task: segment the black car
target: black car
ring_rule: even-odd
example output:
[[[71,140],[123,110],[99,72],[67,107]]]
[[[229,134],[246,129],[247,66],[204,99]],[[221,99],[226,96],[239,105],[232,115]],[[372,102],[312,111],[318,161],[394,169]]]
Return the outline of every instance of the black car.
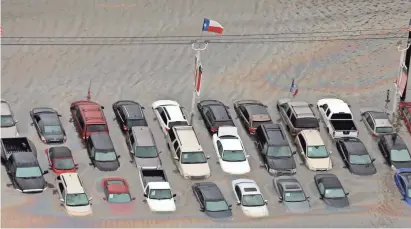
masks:
[[[116,171],[120,167],[120,163],[118,159],[120,156],[116,154],[113,143],[108,133],[100,132],[96,132],[98,133],[93,133],[88,137],[87,142],[87,150],[89,157],[91,161],[90,165],[97,167],[101,171]]]
[[[273,123],[267,109],[267,106],[260,102],[261,101],[253,100],[241,100],[243,101],[238,101],[234,103],[234,107],[237,114],[242,123],[252,136],[253,135],[254,135],[257,128],[259,126],[263,124],[271,124]]]
[[[192,189],[195,196],[200,205],[200,211],[205,212],[209,216],[213,218],[220,218],[218,219],[227,218],[231,218],[232,214],[231,205],[228,204],[222,193],[216,184],[211,182],[199,182],[201,183],[196,183],[192,185]]]
[[[324,202],[324,203],[330,206],[338,208],[341,208],[349,206],[349,202],[348,197],[349,193],[346,193],[341,183],[336,175],[332,174],[318,174],[314,176],[314,181],[318,190],[320,195],[320,200],[321,198]]]
[[[217,132],[219,127],[222,126],[235,126],[231,116],[228,110],[229,108],[226,106],[221,102],[217,100],[203,100],[197,104],[197,107],[204,121],[206,127],[210,133],[215,133]]]
[[[66,141],[66,136],[65,131],[59,117],[62,117],[57,111],[51,108],[47,108],[34,108],[31,112],[30,110],[30,115],[33,121],[32,125],[34,125],[40,138],[43,143],[62,143]]]
[[[373,163],[376,160],[371,158],[365,146],[360,139],[356,138],[342,138],[337,140],[336,145],[337,149],[343,160],[345,165],[344,167],[349,169],[352,174],[359,175],[363,175],[363,176],[375,174],[377,172],[375,167]]]
[[[126,132],[134,126],[148,126],[143,110],[146,109],[138,103],[133,101],[127,100],[121,100],[114,103],[113,103],[112,107],[116,117],[116,119],[122,131]]]
[[[292,175],[296,173],[296,164],[293,156],[295,153],[291,149],[287,138],[285,132],[280,124],[263,124],[258,127],[256,133],[256,138],[255,143],[262,158],[265,167],[270,174],[277,175]]]
[[[395,134],[391,135],[384,135],[380,137],[378,144],[378,146],[381,152],[386,160],[386,163],[391,166],[395,169],[406,168],[411,168],[411,158],[410,153],[404,141],[399,135]]]

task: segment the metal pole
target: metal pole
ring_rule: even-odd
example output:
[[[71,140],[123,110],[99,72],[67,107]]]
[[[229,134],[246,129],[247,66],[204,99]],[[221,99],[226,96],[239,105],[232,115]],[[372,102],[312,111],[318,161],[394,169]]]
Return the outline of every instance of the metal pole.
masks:
[[[398,74],[396,78],[397,78],[395,83],[394,84],[393,102],[392,113],[391,112],[393,123],[395,118],[395,113],[397,109],[398,95],[399,95],[398,91],[398,87],[400,84],[401,77],[403,64],[404,62],[405,55],[405,51],[409,48],[408,44],[407,47],[405,49],[401,49],[399,45],[397,48],[399,52],[400,50],[401,54],[400,58]]]
[[[206,41],[204,47],[201,47],[199,42],[196,42],[192,44],[192,49],[197,52],[196,53],[195,58],[196,56],[196,69],[195,73],[196,75],[194,79],[193,87],[193,91],[191,107],[190,116],[190,125],[194,124],[193,123],[194,113],[196,98],[197,91],[196,90],[196,86],[198,74],[198,68],[201,64],[200,56],[200,52],[205,50],[207,48],[208,44]],[[198,94],[200,92],[199,90]],[[200,85],[201,87],[201,84]],[[199,94],[198,95],[199,97]]]
[[[405,59],[405,65],[407,69],[406,75],[407,73],[407,79],[404,92],[403,93],[400,99],[401,101],[405,101],[406,97],[406,94],[408,82],[410,71],[410,64],[411,52],[411,48],[409,48],[411,44],[411,19],[410,19],[408,27],[408,38],[407,42],[408,48],[406,52]]]

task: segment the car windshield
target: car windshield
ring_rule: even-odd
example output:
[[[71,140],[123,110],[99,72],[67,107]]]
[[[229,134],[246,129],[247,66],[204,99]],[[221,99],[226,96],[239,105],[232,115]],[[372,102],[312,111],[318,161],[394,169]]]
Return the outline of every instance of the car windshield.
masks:
[[[42,171],[41,173],[40,167],[36,166],[34,167],[18,167],[16,170],[16,177],[19,178],[26,178],[41,177],[42,175]]]
[[[181,163],[185,164],[189,164],[206,163],[207,161],[207,160],[205,156],[204,152],[200,151],[201,152],[186,152],[182,153],[182,156]]]
[[[301,202],[306,200],[306,199],[305,195],[303,191],[288,191],[284,193],[284,200],[287,202]]]
[[[394,149],[392,150],[391,151],[391,160],[395,162],[406,162],[411,161],[411,157],[409,151],[406,149]]]
[[[95,160],[98,161],[113,161],[117,160],[117,156],[115,152],[111,151],[112,152],[96,152],[95,155]]]
[[[331,189],[326,189],[325,192],[325,197],[330,198],[341,198],[346,196],[344,190],[340,188],[333,188]]]
[[[221,200],[219,201],[206,201],[205,205],[205,209],[208,211],[212,212],[225,211],[229,209],[229,207],[226,201],[225,200]]]
[[[308,152],[307,157],[312,158],[327,158],[329,155],[327,150],[325,146],[323,145],[319,146],[308,146],[307,148]]]
[[[136,146],[135,149],[135,156],[139,158],[154,158],[158,157],[158,153],[156,147],[152,146]]]
[[[246,195],[242,196],[242,205],[248,207],[252,207],[261,206],[265,205],[265,202],[262,195],[260,194],[255,194],[253,195]]]
[[[376,127],[376,133],[391,133],[393,132],[393,128],[391,127]]]
[[[169,189],[153,189],[151,190],[150,191],[149,198],[152,199],[159,199],[157,200],[166,199],[171,199],[172,197],[171,190]]]
[[[66,197],[66,205],[69,206],[85,206],[89,205],[89,201],[87,195],[84,193],[81,193],[77,194],[67,194]]]
[[[57,158],[59,159],[55,159],[53,165],[55,169],[64,170],[70,170],[74,168],[75,167],[74,162],[72,158]]]
[[[44,126],[44,134],[47,135],[58,135],[62,134],[62,131],[61,126],[57,125],[46,125],[48,126]]]
[[[289,146],[269,146],[267,152],[267,156],[270,157],[291,157],[292,155],[292,154],[291,150]]]
[[[1,127],[11,127],[15,125],[15,123],[13,117],[10,115],[1,115]]]
[[[126,203],[131,202],[131,195],[130,197],[129,193],[110,193],[108,196],[108,200],[109,202],[118,203]]]
[[[108,131],[107,125],[101,124],[88,124],[87,127],[87,132],[101,132]]]
[[[222,159],[223,161],[234,162],[239,162],[247,160],[244,154],[243,150],[224,150],[223,152]]]
[[[409,188],[408,189],[407,194],[410,199],[411,197],[411,187]]]
[[[349,163],[352,164],[362,165],[366,165],[371,163],[371,159],[369,155],[350,155],[349,158]]]
[[[147,124],[145,120],[143,119],[130,119],[128,120],[127,121],[127,126],[130,128],[136,126],[147,126]]]

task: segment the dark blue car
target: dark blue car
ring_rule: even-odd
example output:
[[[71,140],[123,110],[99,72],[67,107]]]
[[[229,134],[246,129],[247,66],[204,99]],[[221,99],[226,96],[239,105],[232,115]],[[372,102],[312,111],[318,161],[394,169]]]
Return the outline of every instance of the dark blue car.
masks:
[[[409,204],[407,205],[411,205],[411,168],[400,168],[402,169],[397,169],[395,174],[394,177],[395,182],[400,192],[403,197],[403,201],[404,200]]]

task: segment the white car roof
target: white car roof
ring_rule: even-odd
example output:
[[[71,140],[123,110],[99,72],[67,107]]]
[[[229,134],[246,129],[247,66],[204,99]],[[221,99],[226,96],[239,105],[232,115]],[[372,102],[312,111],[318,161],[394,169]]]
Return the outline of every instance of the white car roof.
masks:
[[[243,150],[243,148],[240,140],[238,138],[236,139],[220,139],[221,142],[224,150]]]
[[[150,185],[150,189],[171,189],[169,183],[167,182],[150,182],[149,185]]]
[[[9,105],[6,101],[2,100],[1,103],[1,115],[11,115],[11,110]]]
[[[169,105],[180,106],[178,103],[178,102],[170,100],[159,100],[152,103],[153,110],[154,109],[160,106],[165,106]]]
[[[176,105],[167,105],[162,107],[165,109],[166,109],[167,113],[169,114],[171,122],[172,121],[186,121],[186,118],[184,117],[180,108],[180,106]]]
[[[218,135],[219,137],[224,136],[234,136],[239,137],[237,127],[229,126],[223,126],[218,128]]]
[[[69,194],[85,193],[84,187],[82,185],[79,178],[78,173],[65,173],[60,175],[65,183],[66,185],[66,193]]]
[[[334,113],[350,113],[351,115],[351,111],[347,103],[346,104],[343,100],[332,98],[328,98],[326,99],[322,99],[317,103],[326,104],[327,104],[330,110]]]
[[[319,131],[317,130],[311,129],[301,130],[300,134],[304,136],[305,140],[306,140],[307,146],[320,146],[325,145],[323,140],[322,139]]]
[[[252,194],[261,194],[261,192],[258,186],[255,181],[247,179],[240,179],[233,181],[235,184],[236,185],[240,188],[243,195]]]

